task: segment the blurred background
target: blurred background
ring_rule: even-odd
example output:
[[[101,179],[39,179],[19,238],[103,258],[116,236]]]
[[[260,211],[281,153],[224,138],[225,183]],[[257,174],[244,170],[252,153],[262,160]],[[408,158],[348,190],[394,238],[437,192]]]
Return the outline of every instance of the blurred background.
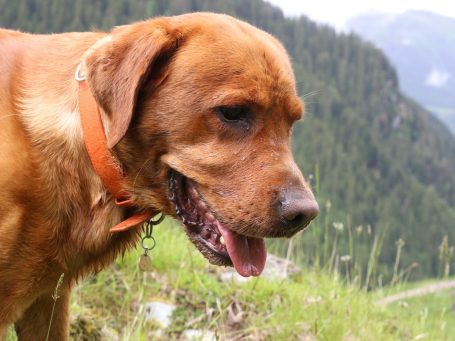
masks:
[[[48,33],[97,29],[110,30],[113,26],[159,15],[170,15],[198,11],[209,11],[226,13],[247,21],[271,33],[284,43],[292,59],[299,92],[306,104],[306,119],[294,128],[293,144],[294,156],[316,193],[322,212],[310,229],[290,240],[270,241],[268,250],[279,258],[271,257],[267,276],[245,282],[225,271],[208,265],[186,240],[180,227],[169,219],[159,230],[154,273],[142,274],[136,269],[137,252],[132,252],[108,270],[83,282],[74,295],[72,337],[81,340],[104,339],[138,340],[153,339],[357,340],[452,340],[455,333],[454,277],[455,205],[455,5],[448,1],[368,1],[214,0],[60,0],[0,0],[0,26],[37,33]],[[168,306],[168,320],[161,320],[154,315],[156,301]],[[172,252],[165,248],[166,242],[174,245]]]
[[[333,27],[339,32],[349,33],[354,32],[381,49],[388,57],[398,73],[401,90],[412,98],[416,100],[446,124],[455,133],[455,86],[454,51],[453,47],[455,43],[455,5],[449,2],[440,0],[435,1],[421,0],[416,1],[408,0],[402,1],[384,0],[365,1],[351,0],[340,3],[325,0],[314,2],[307,1],[277,0],[268,0],[281,8],[287,17],[295,17],[299,15],[307,15],[310,19]]]

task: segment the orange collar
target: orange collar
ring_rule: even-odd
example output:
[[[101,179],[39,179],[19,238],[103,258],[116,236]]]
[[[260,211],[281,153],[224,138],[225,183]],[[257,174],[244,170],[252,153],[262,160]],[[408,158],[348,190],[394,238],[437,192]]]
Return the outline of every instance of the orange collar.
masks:
[[[76,72],[76,79],[79,83],[79,106],[85,145],[91,162],[96,173],[101,179],[105,187],[114,196],[116,205],[127,208],[134,208],[134,204],[127,193],[123,190],[122,183],[124,178],[120,167],[116,158],[108,148],[106,137],[100,114],[100,110],[91,92],[83,74],[79,66]],[[128,230],[150,219],[159,212],[153,209],[136,213],[126,219],[110,229],[110,232],[119,232]]]

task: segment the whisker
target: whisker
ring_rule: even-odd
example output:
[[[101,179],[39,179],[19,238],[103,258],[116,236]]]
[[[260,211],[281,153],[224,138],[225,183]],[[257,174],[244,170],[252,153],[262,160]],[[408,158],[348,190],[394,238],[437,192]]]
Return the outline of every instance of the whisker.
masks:
[[[133,195],[135,192],[135,188],[137,180],[142,170],[144,169],[148,162],[152,161],[153,157],[146,159],[143,164],[142,164],[135,177],[133,184]]]
[[[301,98],[304,99],[320,94],[323,91],[321,90],[314,90],[312,91],[311,91],[305,94],[301,95]]]

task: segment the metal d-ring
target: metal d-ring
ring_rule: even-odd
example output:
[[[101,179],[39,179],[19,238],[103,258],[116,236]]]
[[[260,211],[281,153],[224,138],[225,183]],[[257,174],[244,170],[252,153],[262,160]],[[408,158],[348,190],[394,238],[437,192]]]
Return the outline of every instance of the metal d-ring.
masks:
[[[165,217],[162,213],[159,218],[155,220],[151,219],[146,223],[145,228],[145,235],[141,240],[141,245],[144,250],[146,256],[148,253],[148,251],[153,250],[153,249],[156,245],[156,241],[152,235],[154,226],[160,224],[164,219]],[[150,247],[146,245],[146,241],[147,239],[152,240],[153,243],[151,247]]]
[[[145,229],[145,237],[151,237],[153,232],[153,228],[154,226],[160,224],[164,219],[165,217],[162,213],[161,216],[157,219],[155,220],[151,219],[146,222]]]
[[[148,253],[148,251],[150,251],[154,249],[156,245],[156,242],[153,236],[144,236],[141,240],[141,245],[144,251],[145,255],[149,254]],[[148,239],[152,240],[153,244],[150,247],[146,245],[146,240],[148,240]]]
[[[159,224],[164,220],[165,216],[161,213],[160,212],[160,216],[157,220],[153,220],[151,219],[147,222],[150,223],[152,225],[157,225]]]

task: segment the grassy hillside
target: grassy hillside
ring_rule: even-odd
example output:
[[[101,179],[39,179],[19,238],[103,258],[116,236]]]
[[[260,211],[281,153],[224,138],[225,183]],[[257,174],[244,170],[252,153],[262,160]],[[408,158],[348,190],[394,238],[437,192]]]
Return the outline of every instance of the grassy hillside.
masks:
[[[198,329],[214,331],[218,336],[234,339],[269,340],[418,340],[449,340],[455,331],[455,319],[450,310],[451,299],[448,293],[442,293],[432,299],[416,299],[407,303],[398,303],[387,306],[377,306],[373,303],[387,293],[381,290],[368,293],[362,290],[353,282],[349,285],[337,275],[311,269],[299,271],[288,280],[271,280],[261,277],[242,284],[230,281],[224,282],[220,280],[222,269],[209,265],[186,238],[181,227],[168,219],[154,231],[158,246],[151,252],[154,271],[146,275],[138,271],[137,263],[140,252],[136,251],[131,252],[95,277],[85,279],[73,294],[71,306],[73,320],[71,337],[75,340],[113,340],[117,338],[127,341],[153,339],[171,340],[179,339],[185,329]],[[143,305],[152,300],[172,303],[176,305],[172,318],[172,323],[158,335],[159,325],[154,321],[145,322],[146,311]],[[12,331],[7,341],[15,340]]]
[[[395,254],[395,243],[400,237],[407,242],[401,253],[403,263],[409,265],[416,261],[420,266],[412,273],[416,276],[438,275],[438,247],[445,234],[451,242],[455,241],[455,137],[428,113],[400,93],[396,73],[382,52],[353,35],[339,35],[332,29],[317,25],[304,17],[293,19],[284,18],[281,11],[259,0],[242,1],[238,0],[145,0],[85,1],[18,0],[12,3],[6,0],[0,0],[0,25],[36,32],[52,32],[100,28],[109,29],[114,25],[162,14],[167,15],[199,10],[225,12],[244,19],[272,33],[283,41],[292,56],[300,93],[306,99],[307,113],[305,123],[295,128],[294,147],[296,160],[317,189],[321,207],[330,200],[331,204],[330,220],[342,222],[353,227],[370,225],[372,235],[378,235],[388,229],[380,261],[384,268],[393,266]],[[327,236],[327,243],[332,243],[335,235],[331,233],[314,235],[320,241]],[[299,247],[314,244],[314,239],[296,240]],[[364,256],[369,254],[367,242],[359,251]],[[323,210],[319,222],[324,221],[329,213]],[[349,241],[342,235],[341,245],[347,246]]]

